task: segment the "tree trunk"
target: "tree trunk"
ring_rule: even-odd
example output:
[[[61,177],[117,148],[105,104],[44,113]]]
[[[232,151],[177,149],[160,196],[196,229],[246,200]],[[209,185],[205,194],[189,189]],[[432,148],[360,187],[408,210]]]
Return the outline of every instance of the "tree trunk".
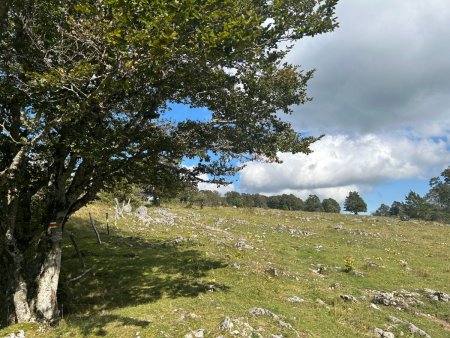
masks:
[[[61,242],[57,241],[52,243],[50,248],[46,254],[40,273],[36,279],[37,292],[35,298],[31,301],[38,320],[43,320],[48,322],[53,321],[59,317],[59,312],[57,304],[57,291],[61,266],[61,261],[62,249]]]
[[[51,236],[43,240],[48,241],[40,246],[43,252],[40,259],[27,261],[16,240],[11,233],[7,233],[9,249],[8,275],[7,296],[8,307],[6,315],[9,324],[16,322],[32,322],[36,321],[53,322],[59,318],[59,314],[57,298],[57,291],[61,266],[62,247],[61,226],[65,213],[60,213],[61,217],[57,217],[58,221],[57,226],[50,231]],[[33,270],[39,273],[32,275],[26,275],[23,271]]]
[[[21,272],[17,271],[11,281],[13,285],[9,288],[13,290],[11,299],[12,303],[9,310],[8,319],[9,324],[24,322],[29,322],[40,321],[51,322],[58,319],[59,313],[57,299],[57,290],[61,265],[61,242],[54,243],[50,249],[46,254],[40,273],[33,282],[27,282]],[[31,292],[30,287],[37,291]],[[34,294],[31,298],[29,294]]]

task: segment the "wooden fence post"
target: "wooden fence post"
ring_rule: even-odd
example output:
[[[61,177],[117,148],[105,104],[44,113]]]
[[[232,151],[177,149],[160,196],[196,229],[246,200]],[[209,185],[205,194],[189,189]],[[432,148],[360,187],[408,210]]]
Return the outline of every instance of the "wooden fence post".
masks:
[[[89,214],[91,225],[97,237],[97,240],[98,244],[102,244],[99,233],[96,227],[91,214],[89,211]]]
[[[109,222],[109,215],[107,211],[106,216],[106,230],[108,235],[110,235]]]

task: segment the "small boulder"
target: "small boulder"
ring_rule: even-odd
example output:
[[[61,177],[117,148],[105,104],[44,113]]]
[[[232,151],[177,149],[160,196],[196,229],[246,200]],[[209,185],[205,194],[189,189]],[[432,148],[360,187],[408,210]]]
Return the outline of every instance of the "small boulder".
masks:
[[[224,321],[220,324],[219,329],[221,330],[225,330],[229,331],[235,326],[229,317],[225,317]]]
[[[423,337],[430,338],[432,337],[427,333],[413,324],[411,323],[409,323],[408,327],[409,331],[413,334],[416,334]]]

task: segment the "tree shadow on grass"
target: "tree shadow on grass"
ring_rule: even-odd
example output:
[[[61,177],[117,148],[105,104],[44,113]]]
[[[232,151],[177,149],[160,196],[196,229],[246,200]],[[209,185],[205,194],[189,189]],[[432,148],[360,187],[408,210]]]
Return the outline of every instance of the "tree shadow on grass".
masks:
[[[122,326],[132,326],[142,328],[144,328],[151,324],[149,321],[126,317],[114,315],[102,315],[100,316],[96,316],[83,318],[82,331],[83,335],[88,336],[107,336],[108,332],[105,327],[110,323],[114,322]]]
[[[207,277],[208,271],[227,267],[225,262],[208,258],[201,252],[192,248],[188,243],[171,240],[157,239],[144,240],[141,238],[116,235],[112,236],[102,235],[103,245],[98,245],[95,241],[95,235],[86,225],[85,229],[77,229],[76,236],[79,248],[83,255],[87,267],[92,269],[81,278],[75,281],[69,281],[83,272],[77,256],[70,242],[66,241],[63,256],[61,279],[59,291],[59,302],[63,305],[65,314],[85,314],[94,311],[110,310],[122,307],[133,306],[157,301],[163,297],[173,298],[184,297],[195,297],[208,291],[228,291],[227,286],[210,282]],[[134,323],[135,319],[107,315],[95,316],[99,320],[82,326],[85,335],[94,330],[100,335],[105,325],[112,321],[133,321],[132,325],[142,326],[147,322]]]

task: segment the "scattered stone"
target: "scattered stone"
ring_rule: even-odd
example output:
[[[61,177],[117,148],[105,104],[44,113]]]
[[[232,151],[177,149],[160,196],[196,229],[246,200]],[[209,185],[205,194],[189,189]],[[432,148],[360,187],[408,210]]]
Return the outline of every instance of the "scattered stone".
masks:
[[[25,334],[24,330],[19,330],[19,332],[17,333],[11,333],[4,337],[7,338],[25,338]]]
[[[417,293],[404,290],[388,292],[381,292],[377,291],[373,292],[373,303],[378,304],[382,304],[386,306],[392,306],[401,309],[406,309],[412,305],[420,305],[424,303],[419,299],[420,295]]]
[[[135,212],[135,216],[140,219],[146,219],[148,216],[148,211],[147,207],[143,206],[141,206],[137,208]]]
[[[404,323],[403,321],[398,318],[394,316],[388,316],[388,318],[391,322],[395,324],[399,324]]]
[[[349,295],[343,294],[344,295],[340,295],[340,298],[344,300],[344,301],[351,302],[357,302],[357,300],[353,295]]]
[[[328,307],[326,303],[322,300],[320,299],[316,299],[316,301],[319,305],[323,306]]]
[[[354,270],[352,270],[351,273],[352,274],[357,277],[364,277],[364,273],[360,271]]]
[[[337,230],[343,230],[343,225],[339,224],[335,226],[334,229]]]
[[[262,308],[253,307],[248,311],[252,314],[259,315],[265,315],[270,316],[278,322],[278,325],[282,327],[287,329],[292,330],[295,332],[297,337],[299,336],[298,334],[293,328],[291,324],[286,322],[276,314],[269,310]]]
[[[152,221],[156,223],[166,224],[168,225],[172,225],[176,224],[174,222],[175,215],[163,209],[155,209],[152,213],[156,215],[160,217],[158,217],[152,218]]]
[[[267,315],[275,317],[273,318],[278,318],[278,315],[274,314],[272,311],[262,308],[254,307],[249,310],[249,311],[251,314],[260,315]]]
[[[231,331],[231,329],[235,326],[229,317],[225,317],[224,321],[220,324],[219,328],[220,330],[224,330]]]
[[[449,302],[450,300],[450,295],[443,292],[437,291],[430,289],[426,288],[422,290],[428,295],[430,299],[437,301]]]
[[[173,239],[168,243],[171,245],[176,245],[180,244],[184,242],[184,238],[181,236],[179,236]]]
[[[289,297],[288,300],[288,302],[297,303],[304,302],[304,299],[301,298],[297,296],[292,296],[294,297]]]
[[[320,252],[323,247],[322,245],[316,245],[315,248],[316,251],[319,252]]]
[[[278,323],[281,327],[291,330],[293,329],[293,328],[291,324],[284,321],[280,319],[279,318]]]
[[[285,231],[294,236],[301,237],[316,235],[317,234],[309,231],[301,230],[288,226],[282,224],[278,224],[276,229],[279,231]]]
[[[375,335],[376,334],[381,338],[395,338],[395,335],[391,332],[385,331],[379,328],[375,328],[374,331]]]
[[[128,204],[124,205],[122,209],[122,211],[128,214],[132,212],[132,208],[128,200]]]
[[[241,267],[239,263],[233,263],[232,267],[237,270],[240,270]]]
[[[380,310],[380,309],[376,304],[372,303],[370,303],[370,307],[376,310]]]
[[[413,334],[419,334],[417,335],[421,336],[428,338],[431,338],[431,336],[424,331],[413,324],[411,323],[409,323],[408,326],[409,331]]]
[[[234,246],[240,250],[245,249],[247,249],[250,250],[254,248],[250,245],[248,245],[244,239],[239,239],[235,244]]]
[[[216,286],[213,284],[209,284],[205,286],[206,290],[206,291],[210,292],[214,292],[218,290]]]
[[[365,266],[367,268],[376,268],[380,267],[379,264],[378,264],[374,262],[370,261],[366,263]]]

